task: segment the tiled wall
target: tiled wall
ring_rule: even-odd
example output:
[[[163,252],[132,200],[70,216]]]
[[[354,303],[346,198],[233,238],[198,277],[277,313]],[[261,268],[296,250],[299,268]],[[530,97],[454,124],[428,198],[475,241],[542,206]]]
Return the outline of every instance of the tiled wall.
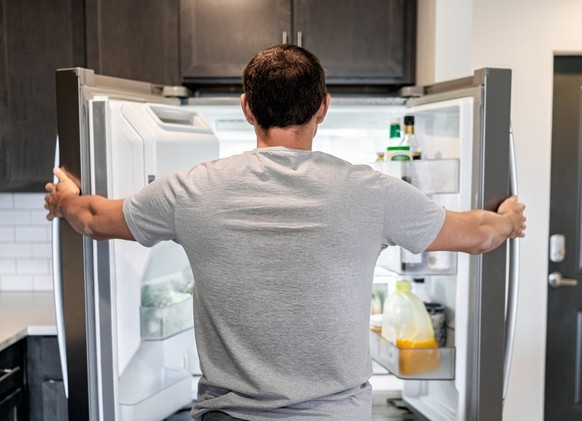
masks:
[[[45,291],[52,290],[52,273],[51,224],[46,218],[46,212],[44,208],[44,193],[0,193],[0,291]]]

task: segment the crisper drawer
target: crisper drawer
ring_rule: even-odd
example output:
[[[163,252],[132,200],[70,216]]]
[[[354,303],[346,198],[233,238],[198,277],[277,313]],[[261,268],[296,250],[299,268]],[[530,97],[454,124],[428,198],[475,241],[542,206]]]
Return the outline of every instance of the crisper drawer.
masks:
[[[12,393],[17,389],[23,386],[23,351],[21,342],[17,342],[6,349],[0,352],[0,400]]]
[[[455,347],[423,348],[415,348],[401,349],[390,343],[383,338],[377,332],[370,331],[370,347],[372,359],[388,370],[397,377],[403,379],[426,380],[453,380],[455,377]]]

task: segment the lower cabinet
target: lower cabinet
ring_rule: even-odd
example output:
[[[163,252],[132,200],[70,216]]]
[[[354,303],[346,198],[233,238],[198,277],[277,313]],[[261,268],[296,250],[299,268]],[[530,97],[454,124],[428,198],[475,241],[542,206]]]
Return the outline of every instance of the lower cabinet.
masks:
[[[24,352],[24,346],[21,340],[0,352],[0,421],[23,421],[27,419],[25,412]]]
[[[57,336],[27,336],[26,341],[26,372],[29,421],[68,421],[68,410],[59,355]]]

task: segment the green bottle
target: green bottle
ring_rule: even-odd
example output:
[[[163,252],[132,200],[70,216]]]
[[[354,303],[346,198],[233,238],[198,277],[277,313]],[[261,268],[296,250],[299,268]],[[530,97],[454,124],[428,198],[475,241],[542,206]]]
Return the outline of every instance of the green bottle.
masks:
[[[404,144],[400,129],[400,124],[397,119],[392,121],[390,127],[390,134],[389,141],[387,149],[387,154],[386,161],[407,161],[411,160],[410,150],[410,146],[408,144]]]

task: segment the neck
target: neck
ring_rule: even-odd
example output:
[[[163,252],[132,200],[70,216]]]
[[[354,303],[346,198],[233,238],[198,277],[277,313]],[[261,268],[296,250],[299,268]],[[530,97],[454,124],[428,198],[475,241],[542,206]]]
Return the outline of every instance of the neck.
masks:
[[[313,138],[315,134],[317,126],[314,121],[311,121],[306,124],[301,126],[292,126],[283,128],[279,127],[273,127],[267,130],[258,127],[254,128],[257,136],[257,147],[260,148],[280,146],[287,147],[293,149],[308,150],[312,149]]]

